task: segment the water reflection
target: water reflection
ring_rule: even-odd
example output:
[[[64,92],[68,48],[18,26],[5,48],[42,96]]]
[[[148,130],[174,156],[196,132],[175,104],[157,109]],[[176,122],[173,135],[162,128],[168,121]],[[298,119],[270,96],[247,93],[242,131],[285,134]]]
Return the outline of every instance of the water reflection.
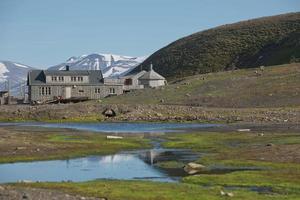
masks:
[[[81,158],[64,160],[41,161],[4,164],[0,164],[0,183],[11,182],[16,182],[20,180],[45,181],[85,181],[99,179],[119,179],[124,180],[143,179],[170,182],[178,180],[178,177],[183,175],[183,170],[179,168],[176,172],[172,171],[163,170],[155,166],[154,164],[161,161],[172,160],[174,159],[180,161],[196,159],[199,155],[191,154],[191,152],[176,150],[153,149],[149,150],[129,152],[105,156],[92,156]]]
[[[173,160],[186,163],[197,159],[200,155],[182,150],[160,149],[160,141],[153,142],[154,149],[121,153],[107,156],[91,156],[80,158],[65,160],[39,161],[33,162],[27,162],[4,164],[0,164],[0,183],[11,182],[16,182],[20,180],[45,181],[85,181],[99,179],[119,179],[123,180],[146,179],[168,182],[175,181],[184,174],[183,169],[169,170],[161,169],[155,166],[157,162]],[[0,123],[0,125],[29,126],[35,126],[57,128],[69,128],[102,132],[122,132],[122,134],[138,133],[148,135],[148,137],[153,134],[160,134],[164,132],[173,132],[175,129],[184,131],[190,128],[199,128],[217,126],[213,124],[199,124],[153,123],[105,123],[83,124],[78,123],[64,124],[38,123]]]
[[[70,180],[75,181],[84,181],[98,179],[124,179],[128,180],[135,179],[157,179],[161,181],[173,181],[173,179],[166,174],[150,165],[145,162],[136,155],[134,154],[115,154],[117,155],[105,156],[93,156],[89,157],[66,160],[41,161],[24,163],[2,164],[0,166],[0,182],[15,182],[21,180],[44,181],[66,181]]]
[[[211,124],[189,123],[54,123],[32,122],[22,122],[18,123],[0,123],[0,126],[34,126],[50,128],[68,128],[80,130],[84,130],[100,132],[121,133],[154,133],[175,132],[179,132],[187,129],[194,128],[204,128],[222,126],[217,124]]]

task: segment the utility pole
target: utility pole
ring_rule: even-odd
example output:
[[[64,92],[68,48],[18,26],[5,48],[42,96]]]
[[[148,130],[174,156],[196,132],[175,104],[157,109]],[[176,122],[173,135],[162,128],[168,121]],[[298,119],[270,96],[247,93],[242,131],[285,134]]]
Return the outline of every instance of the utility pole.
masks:
[[[21,81],[19,88],[19,94],[22,99],[23,96],[23,86]]]
[[[8,97],[7,102],[8,106],[10,103],[10,81],[8,78],[7,82],[7,86],[8,96],[7,99]]]
[[[24,81],[23,90],[24,97],[23,98],[23,103],[26,103],[27,102],[26,97],[26,81]]]

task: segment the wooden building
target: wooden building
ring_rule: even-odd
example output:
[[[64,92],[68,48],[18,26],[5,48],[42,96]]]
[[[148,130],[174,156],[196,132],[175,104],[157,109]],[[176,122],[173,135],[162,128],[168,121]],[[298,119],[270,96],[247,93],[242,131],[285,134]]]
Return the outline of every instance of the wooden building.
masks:
[[[28,73],[28,93],[29,101],[31,102],[38,101],[43,102],[58,99],[84,98],[89,99],[99,99],[111,95],[118,95],[123,93],[123,85],[116,83],[104,83],[104,79],[100,70],[70,70],[67,66],[67,70],[33,70]]]

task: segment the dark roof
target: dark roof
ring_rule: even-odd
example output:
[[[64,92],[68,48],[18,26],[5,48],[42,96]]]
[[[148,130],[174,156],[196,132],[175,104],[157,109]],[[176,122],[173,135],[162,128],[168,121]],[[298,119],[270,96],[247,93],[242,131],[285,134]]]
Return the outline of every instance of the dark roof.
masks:
[[[103,82],[103,78],[101,70],[72,70],[68,71],[64,70],[33,70],[29,72],[28,73],[28,77],[27,84],[30,85],[37,85],[46,84],[46,76],[89,76],[89,83],[77,83],[75,84],[87,85],[102,84]],[[74,85],[74,83],[60,83],[61,84],[65,84]],[[59,84],[59,83],[55,83],[52,85],[56,85]],[[51,85],[51,83],[47,83],[47,85]]]
[[[7,91],[0,91],[0,95],[7,94],[9,92]]]
[[[125,75],[127,76],[125,76],[120,77],[124,79],[131,78],[138,78],[145,74],[147,72],[143,70],[144,71],[140,71],[132,74]]]
[[[80,75],[82,76],[86,76],[90,75],[90,74],[101,70],[74,70],[70,71],[62,70],[44,70],[44,73],[47,77],[48,75],[51,76],[76,76]]]

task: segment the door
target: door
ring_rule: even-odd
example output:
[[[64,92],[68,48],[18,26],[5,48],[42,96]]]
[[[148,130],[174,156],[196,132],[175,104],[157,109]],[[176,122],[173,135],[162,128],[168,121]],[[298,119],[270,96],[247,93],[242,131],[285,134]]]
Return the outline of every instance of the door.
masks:
[[[71,87],[65,87],[65,99],[67,99],[71,98]]]

